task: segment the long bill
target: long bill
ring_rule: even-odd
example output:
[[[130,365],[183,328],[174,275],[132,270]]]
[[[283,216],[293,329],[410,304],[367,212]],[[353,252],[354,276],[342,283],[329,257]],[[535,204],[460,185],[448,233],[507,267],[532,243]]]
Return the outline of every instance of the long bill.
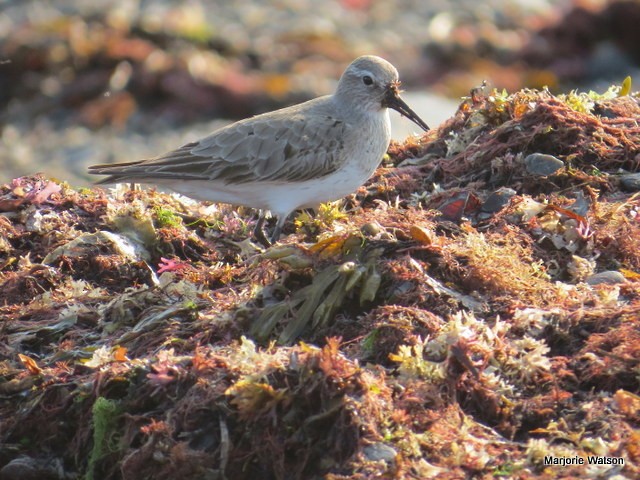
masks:
[[[404,116],[412,121],[426,131],[430,130],[429,126],[405,103],[399,95],[398,84],[395,83],[388,86],[385,96],[382,103],[384,107],[392,108]]]

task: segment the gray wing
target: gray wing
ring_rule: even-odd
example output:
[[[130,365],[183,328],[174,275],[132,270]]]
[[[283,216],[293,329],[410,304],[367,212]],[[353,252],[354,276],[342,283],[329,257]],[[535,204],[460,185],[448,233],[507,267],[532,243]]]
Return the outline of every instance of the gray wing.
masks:
[[[111,165],[98,165],[90,168],[90,173],[113,175],[100,183],[124,181],[163,179],[179,179],[218,180],[227,184],[272,181],[298,182],[330,174],[340,166],[342,159],[343,142],[347,125],[344,121],[327,112],[325,108],[301,108],[308,104],[297,106],[243,120],[216,131],[200,141],[189,143],[164,155],[145,161]]]

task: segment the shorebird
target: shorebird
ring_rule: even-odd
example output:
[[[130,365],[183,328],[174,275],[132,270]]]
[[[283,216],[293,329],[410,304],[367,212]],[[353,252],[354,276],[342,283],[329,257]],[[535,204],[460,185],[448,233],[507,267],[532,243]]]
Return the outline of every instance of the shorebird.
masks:
[[[143,183],[164,186],[191,198],[256,208],[261,212],[253,234],[257,239],[268,245],[263,229],[266,211],[278,217],[270,242],[276,242],[289,215],[297,209],[316,207],[320,203],[336,200],[353,192],[372,175],[388,148],[391,136],[388,108],[393,108],[426,131],[430,128],[400,97],[398,72],[392,64],[377,56],[361,56],[353,61],[342,74],[334,94],[242,120],[217,130],[206,137],[154,158],[126,163],[89,166],[89,174],[110,175],[97,184],[122,183]]]

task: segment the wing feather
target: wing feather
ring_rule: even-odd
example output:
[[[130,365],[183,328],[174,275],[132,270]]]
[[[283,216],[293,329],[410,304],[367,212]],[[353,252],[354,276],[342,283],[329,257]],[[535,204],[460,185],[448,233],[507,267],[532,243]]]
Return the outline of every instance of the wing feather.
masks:
[[[231,184],[270,181],[298,182],[330,174],[338,168],[344,160],[343,141],[348,125],[328,112],[324,104],[318,103],[318,99],[299,106],[247,119],[223,128],[197,142],[189,143],[173,151],[152,159],[120,165],[100,165],[89,168],[91,173],[112,175],[103,182],[146,180],[151,182],[155,179],[208,179]]]
[[[328,96],[293,107],[243,120],[216,131],[199,141],[190,143],[158,157],[143,161],[112,165],[97,165],[89,168],[91,173],[112,175],[101,183],[142,180],[152,182],[159,179],[208,179],[228,184],[269,181],[298,182],[327,175],[338,169],[344,160],[343,146],[348,124],[332,114]]]

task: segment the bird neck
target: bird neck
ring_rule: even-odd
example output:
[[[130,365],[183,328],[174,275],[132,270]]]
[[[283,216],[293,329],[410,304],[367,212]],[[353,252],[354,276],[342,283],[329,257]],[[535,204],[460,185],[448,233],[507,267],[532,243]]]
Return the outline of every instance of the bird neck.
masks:
[[[363,117],[372,117],[379,116],[382,112],[387,110],[387,109],[377,105],[368,98],[360,98],[342,94],[339,90],[334,96],[335,108],[342,112],[346,116],[352,116],[356,114]]]

